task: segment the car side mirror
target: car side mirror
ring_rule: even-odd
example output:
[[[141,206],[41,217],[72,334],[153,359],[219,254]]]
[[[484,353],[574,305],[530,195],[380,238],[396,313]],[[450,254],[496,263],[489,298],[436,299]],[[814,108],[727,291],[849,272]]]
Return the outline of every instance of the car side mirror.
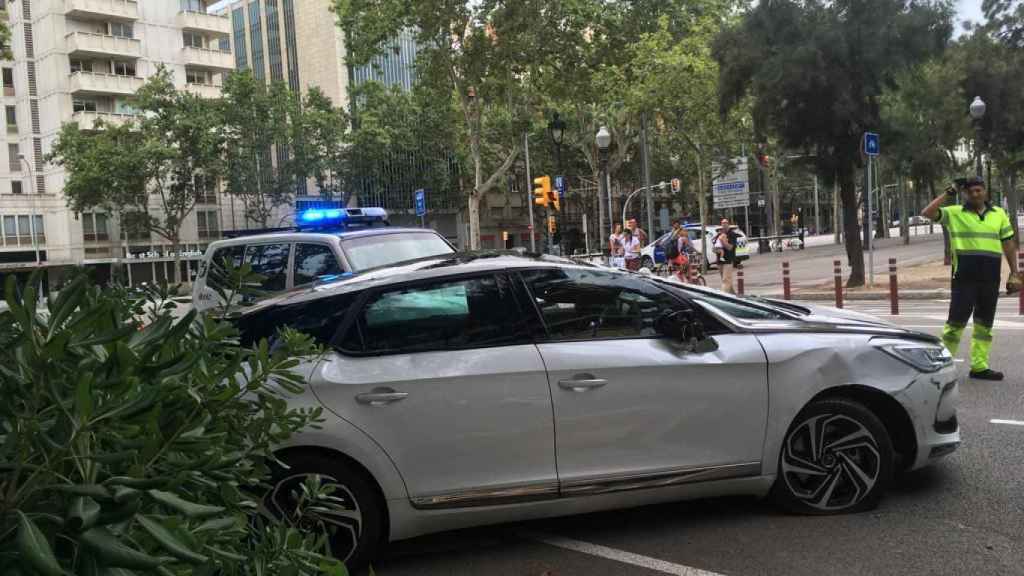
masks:
[[[655,321],[655,328],[658,333],[680,343],[686,352],[697,353],[705,353],[712,352],[718,349],[717,341],[707,335],[703,324],[693,310],[678,310],[664,313]]]

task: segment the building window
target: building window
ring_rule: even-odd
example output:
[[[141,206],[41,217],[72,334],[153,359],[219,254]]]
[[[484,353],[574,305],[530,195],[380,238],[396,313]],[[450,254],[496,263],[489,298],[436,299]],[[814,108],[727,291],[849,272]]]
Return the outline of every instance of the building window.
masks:
[[[201,240],[206,239],[215,239],[220,237],[219,220],[219,213],[215,210],[210,211],[197,211],[197,220],[198,236]]]
[[[225,52],[230,52],[230,39],[227,37],[221,37],[218,42],[218,47],[220,51]]]
[[[236,69],[241,70],[248,68],[247,58],[244,9],[240,7],[232,10],[232,19],[234,34],[234,47],[236,63]]]
[[[19,195],[23,193],[23,183],[19,180],[12,180],[11,185],[11,190],[12,194]]]
[[[22,172],[19,143],[8,143],[9,160],[10,172]]]
[[[112,64],[112,74],[120,76],[131,77],[136,77],[136,71],[135,64],[130,62],[114,61]]]
[[[217,204],[217,183],[215,178],[207,178],[198,174],[194,179],[194,186],[196,191],[197,203],[202,204]]]
[[[129,213],[124,216],[122,223],[123,228],[128,240],[133,241],[150,241],[151,235],[145,224],[145,220],[149,216],[136,213]]]
[[[97,102],[92,100],[82,100],[75,99],[73,102],[73,112],[97,112]]]
[[[16,220],[15,216],[3,216],[3,225],[4,241],[7,246],[17,246],[17,237]]]
[[[3,68],[2,74],[3,82],[3,88],[11,90],[9,91],[5,90],[6,95],[13,95],[14,83],[14,76],[12,68]]]
[[[80,72],[92,72],[92,62],[78,59],[70,59],[70,69],[71,73]]]
[[[185,47],[204,48],[204,39],[202,35],[197,34],[190,32],[183,32],[183,42]]]
[[[109,241],[108,216],[103,213],[86,213],[82,215],[83,227],[83,237],[86,242]]]
[[[268,31],[268,40],[269,60],[271,79],[274,82],[284,81],[283,72],[279,18],[276,0],[268,0],[266,4],[266,19]]]
[[[190,69],[186,69],[186,82],[189,84],[196,84],[207,85],[212,84],[209,73],[205,71]]]
[[[252,47],[252,68],[254,77],[261,80],[265,77],[262,34],[262,24],[259,0],[255,0],[249,7],[250,36]]]
[[[288,84],[292,91],[298,92],[300,88],[299,80],[298,61],[298,52],[296,38],[295,22],[293,0],[283,0],[285,38],[287,50]]]
[[[42,215],[34,215],[34,224],[35,228],[34,232],[36,236],[38,244],[45,244],[46,242],[45,229],[44,224],[44,220]]]
[[[206,2],[202,0],[180,0],[180,7],[181,11],[192,12],[200,12],[205,13],[207,10]]]
[[[17,120],[16,107],[12,105],[7,105],[5,108],[6,114],[5,114],[7,126],[17,128]]]
[[[117,37],[130,39],[133,38],[133,27],[132,23],[126,22],[111,22],[109,25],[109,35]]]

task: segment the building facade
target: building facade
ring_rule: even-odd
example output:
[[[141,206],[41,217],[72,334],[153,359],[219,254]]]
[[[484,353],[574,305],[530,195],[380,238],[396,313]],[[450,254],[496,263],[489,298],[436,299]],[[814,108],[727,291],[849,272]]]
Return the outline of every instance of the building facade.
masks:
[[[95,130],[97,119],[116,123],[132,116],[132,96],[162,65],[171,71],[177,87],[204,97],[219,97],[223,75],[234,69],[235,60],[230,51],[231,22],[224,17],[207,13],[206,0],[15,0],[5,2],[11,30],[12,61],[1,61],[6,128],[0,164],[0,272],[24,272],[39,267],[47,268],[49,282],[59,281],[71,265],[94,267],[101,282],[118,272],[131,277],[134,284],[173,279],[173,259],[166,241],[146,233],[121,229],[115,217],[98,211],[79,215],[68,209],[62,192],[65,176],[63,169],[45,161],[64,123],[75,122],[83,130]],[[212,190],[183,225],[182,235],[185,260],[194,259],[229,221],[230,214],[224,200]]]

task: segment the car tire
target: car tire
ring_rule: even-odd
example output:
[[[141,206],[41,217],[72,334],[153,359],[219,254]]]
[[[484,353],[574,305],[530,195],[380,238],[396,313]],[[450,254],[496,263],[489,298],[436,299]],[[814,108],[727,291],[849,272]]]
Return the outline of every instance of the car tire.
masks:
[[[315,475],[321,477],[322,485],[331,484],[336,485],[332,495],[345,510],[328,521],[334,529],[328,538],[331,549],[329,554],[344,562],[350,571],[357,571],[366,567],[380,551],[386,540],[386,529],[385,506],[371,479],[361,470],[339,458],[328,458],[314,452],[296,452],[290,454],[286,453],[282,459],[287,466],[272,465],[272,478],[269,489],[264,498],[264,504],[270,512],[280,517],[289,510],[289,506],[294,509],[294,494],[299,491],[304,480]],[[323,521],[327,515],[321,514],[310,520],[308,525],[299,527],[306,529],[320,530],[327,528]]]
[[[894,451],[890,437],[883,423],[871,410],[855,400],[837,398],[814,401],[804,408],[794,420],[784,438],[780,452],[778,473],[772,490],[773,499],[788,512],[810,515],[824,515],[859,512],[872,509],[877,505],[891,480],[894,468]]]
[[[643,256],[641,260],[641,268],[646,268],[649,270],[654,270],[654,264],[653,259],[647,256]]]

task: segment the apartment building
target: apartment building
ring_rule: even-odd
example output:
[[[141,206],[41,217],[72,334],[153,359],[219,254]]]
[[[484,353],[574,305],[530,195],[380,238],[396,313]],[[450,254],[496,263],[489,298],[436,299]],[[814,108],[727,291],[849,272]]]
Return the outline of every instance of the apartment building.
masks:
[[[114,216],[100,212],[77,214],[68,209],[62,193],[64,170],[45,161],[63,124],[74,121],[82,130],[95,130],[98,118],[115,123],[133,115],[132,96],[161,65],[172,71],[176,86],[204,97],[218,97],[223,76],[236,67],[230,49],[231,21],[226,17],[207,13],[207,0],[3,0],[10,24],[13,60],[1,62],[5,127],[0,133],[5,140],[0,146],[0,196],[0,272],[24,273],[38,267],[47,268],[49,283],[60,282],[72,265],[94,268],[100,281],[119,273],[135,284],[173,278],[173,259],[166,241],[148,233],[122,229]],[[231,222],[230,206],[212,190],[183,226],[184,251],[193,271],[197,254]]]

